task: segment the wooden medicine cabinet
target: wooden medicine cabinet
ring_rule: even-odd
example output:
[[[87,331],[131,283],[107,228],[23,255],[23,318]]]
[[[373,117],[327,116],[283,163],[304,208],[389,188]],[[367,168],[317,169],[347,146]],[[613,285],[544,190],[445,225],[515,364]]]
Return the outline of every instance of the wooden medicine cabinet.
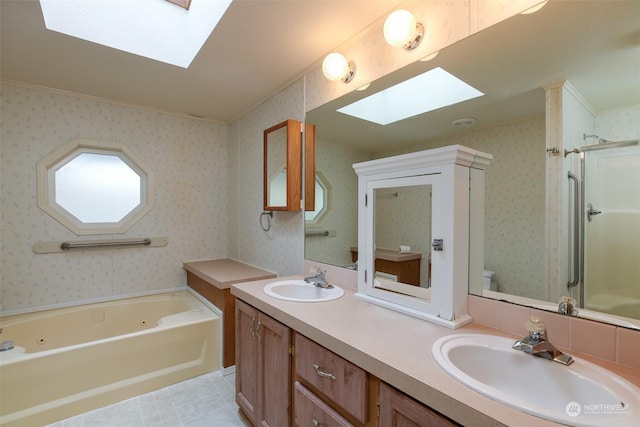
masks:
[[[302,158],[303,154],[302,135],[302,122],[290,119],[264,130],[264,170],[263,193],[263,206],[265,211],[297,211],[302,209]],[[307,124],[306,129],[308,135],[305,141],[305,171],[315,174],[315,126]],[[314,187],[315,183],[313,180],[305,186],[305,210],[313,210],[315,195]]]

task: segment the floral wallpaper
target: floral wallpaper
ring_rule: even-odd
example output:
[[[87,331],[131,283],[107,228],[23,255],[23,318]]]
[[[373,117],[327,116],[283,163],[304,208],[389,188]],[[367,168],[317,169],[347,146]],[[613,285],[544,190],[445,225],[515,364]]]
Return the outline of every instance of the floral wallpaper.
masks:
[[[317,171],[328,185],[328,207],[326,212],[317,223],[307,227],[308,230],[325,230],[330,232],[330,236],[305,237],[305,258],[341,266],[347,266],[353,263],[349,248],[358,246],[357,223],[358,216],[357,207],[358,179],[352,164],[372,159],[371,153],[342,145],[323,140],[316,140],[316,163]]]
[[[4,312],[173,288],[187,283],[182,266],[183,261],[224,257],[227,253],[228,225],[227,190],[227,126],[165,113],[115,104],[109,102],[13,84],[2,84],[2,130],[0,192],[0,290],[0,309]],[[153,170],[156,180],[155,208],[119,238],[166,236],[170,240],[168,246],[157,248],[102,250],[48,254],[35,254],[31,246],[38,241],[77,240],[81,239],[37,207],[35,162],[77,136],[124,143]],[[105,235],[90,238],[112,238]]]
[[[543,114],[479,129],[454,134],[406,147],[394,152],[376,153],[376,158],[457,144],[492,154],[493,158],[485,173],[485,198],[484,231],[485,239],[484,268],[495,272],[499,291],[534,298],[545,299],[547,291],[540,283],[546,283],[544,257],[545,249],[545,123]]]
[[[229,242],[229,257],[276,272],[280,276],[299,274],[303,272],[304,234],[302,211],[287,212],[282,210],[274,212],[269,231],[261,229],[260,216],[263,211],[263,131],[287,119],[304,120],[304,87],[303,80],[299,80],[261,104],[229,125]]]

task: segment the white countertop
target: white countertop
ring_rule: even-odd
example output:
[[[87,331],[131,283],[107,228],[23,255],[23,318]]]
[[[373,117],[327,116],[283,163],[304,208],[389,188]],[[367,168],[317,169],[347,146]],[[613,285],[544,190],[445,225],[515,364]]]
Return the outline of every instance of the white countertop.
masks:
[[[529,415],[496,402],[462,385],[439,367],[431,354],[431,345],[437,339],[445,335],[470,332],[498,334],[508,336],[486,327],[474,324],[455,330],[446,328],[359,300],[353,296],[354,292],[347,288],[343,297],[336,300],[317,303],[303,303],[283,301],[267,296],[262,290],[260,283],[267,284],[283,278],[247,283],[236,283],[231,288],[232,294],[360,367],[411,396],[463,425],[484,426],[508,425],[529,426],[550,426],[558,424]]]
[[[245,282],[262,279],[273,278],[277,276],[275,273],[262,269],[231,259],[221,259],[187,262],[183,262],[183,268],[187,271],[197,276],[218,289],[229,289],[233,283]]]
[[[489,426],[504,425],[527,427],[555,426],[559,424],[532,416],[492,400],[459,383],[438,366],[431,353],[432,343],[442,336],[459,333],[484,333],[513,337],[502,332],[479,325],[472,324],[455,330],[440,326],[356,299],[353,291],[345,287],[345,296],[336,300],[318,303],[303,303],[282,301],[265,295],[259,283],[266,284],[285,278],[279,278],[255,282],[234,284],[231,289],[232,294],[360,367],[418,400],[465,426]]]

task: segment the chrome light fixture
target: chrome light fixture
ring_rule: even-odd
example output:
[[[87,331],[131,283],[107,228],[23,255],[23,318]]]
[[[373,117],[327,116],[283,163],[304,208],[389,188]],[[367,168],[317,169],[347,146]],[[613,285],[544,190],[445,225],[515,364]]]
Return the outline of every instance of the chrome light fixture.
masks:
[[[342,81],[345,83],[349,83],[354,77],[356,70],[356,66],[354,62],[348,61],[342,54],[333,52],[326,56],[322,64],[322,71],[326,78],[332,81]]]
[[[405,50],[411,50],[418,46],[422,40],[424,35],[424,26],[416,20],[415,16],[409,11],[400,9],[390,14],[385,21],[383,31],[385,39],[390,45],[398,47],[402,46]]]

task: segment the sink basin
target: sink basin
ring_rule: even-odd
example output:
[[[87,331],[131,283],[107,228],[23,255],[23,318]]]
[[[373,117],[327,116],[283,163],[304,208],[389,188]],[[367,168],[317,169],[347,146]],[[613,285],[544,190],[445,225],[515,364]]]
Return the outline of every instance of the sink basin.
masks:
[[[285,280],[272,283],[264,287],[264,292],[271,297],[287,301],[302,302],[320,302],[333,300],[339,298],[344,295],[344,291],[340,288],[335,286],[331,288],[322,288],[308,283],[303,280]]]
[[[574,363],[567,366],[522,352],[511,348],[515,340],[492,335],[472,334],[448,335],[437,340],[432,347],[432,354],[439,365],[454,378],[474,390],[494,400],[539,417],[574,426],[637,426],[640,418],[640,389],[617,375],[582,359],[574,357]]]

